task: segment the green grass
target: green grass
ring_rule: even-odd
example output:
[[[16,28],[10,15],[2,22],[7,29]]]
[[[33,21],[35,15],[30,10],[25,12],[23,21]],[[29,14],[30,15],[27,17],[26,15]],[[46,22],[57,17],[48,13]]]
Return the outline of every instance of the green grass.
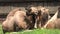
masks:
[[[0,25],[0,34],[3,34],[2,27],[2,25]]]
[[[27,30],[16,32],[8,32],[5,34],[60,34],[60,30],[58,29],[42,29],[44,30],[40,29],[35,29],[33,30]],[[2,27],[0,24],[0,34],[3,34]]]

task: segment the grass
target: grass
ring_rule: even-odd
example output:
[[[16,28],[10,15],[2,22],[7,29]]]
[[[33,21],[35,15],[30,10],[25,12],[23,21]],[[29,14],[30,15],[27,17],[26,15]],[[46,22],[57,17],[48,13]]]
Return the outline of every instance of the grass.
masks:
[[[2,27],[2,25],[0,25],[0,34],[3,34]]]
[[[16,32],[8,32],[5,34],[60,34],[60,30],[58,29],[42,29],[44,30],[40,29],[34,29],[32,30],[27,30]],[[0,34],[3,34],[2,27],[0,24]]]

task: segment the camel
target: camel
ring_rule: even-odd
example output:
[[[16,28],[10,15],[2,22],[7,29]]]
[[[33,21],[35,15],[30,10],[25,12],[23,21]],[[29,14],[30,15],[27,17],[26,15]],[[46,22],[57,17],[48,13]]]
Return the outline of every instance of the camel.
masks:
[[[58,10],[53,17],[49,20],[48,21],[43,28],[52,29],[60,29],[60,21],[59,23],[60,19],[60,15],[59,17],[60,13],[60,8],[59,6]]]

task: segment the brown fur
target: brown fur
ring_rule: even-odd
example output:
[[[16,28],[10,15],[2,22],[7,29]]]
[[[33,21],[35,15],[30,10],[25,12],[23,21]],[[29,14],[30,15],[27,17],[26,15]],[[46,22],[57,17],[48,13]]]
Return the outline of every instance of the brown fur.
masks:
[[[29,27],[28,27],[30,22],[29,21],[27,18],[26,13],[27,12],[21,11],[17,11],[14,16],[14,19],[16,23],[20,30],[21,29],[29,29]]]
[[[14,28],[14,16],[15,12],[16,12],[20,9],[17,8],[13,10],[8,14],[6,19],[2,24],[3,31],[4,33],[8,31],[15,31]]]
[[[14,24],[16,24],[18,28],[22,29],[26,29],[33,28],[33,22],[30,21],[33,21],[34,16],[33,18],[32,15],[30,16],[27,15],[26,12],[23,11],[18,9],[15,9],[11,11],[8,15],[6,19],[3,23],[2,25],[4,32],[7,31],[14,31],[15,27],[14,29]]]
[[[30,22],[30,29],[34,28],[35,23],[35,19],[38,11],[37,12],[37,8],[32,6],[33,7],[27,8],[27,10],[26,14],[29,19],[27,20],[30,20],[31,24]]]
[[[3,33],[5,34],[5,32],[10,31],[14,31],[14,25],[13,27],[14,23],[14,19],[15,18],[11,17],[10,18],[5,20],[2,24]]]
[[[10,16],[14,16],[15,12],[22,9],[17,8],[15,8],[17,9],[13,9],[12,12],[11,10],[7,16],[8,19]]]
[[[48,9],[44,8],[46,7],[41,7],[39,8],[38,6],[38,11],[37,22],[37,28],[39,28],[43,27],[48,20],[48,18],[49,14]]]
[[[60,29],[60,19],[56,19],[54,22],[50,22],[46,27],[46,28],[51,29]]]
[[[2,26],[5,27],[9,28],[13,26],[11,25],[15,22],[13,22],[13,17],[11,17],[11,18],[6,20],[6,21],[3,22]],[[13,32],[13,27],[12,30]]]
[[[60,7],[58,8],[58,10],[55,15],[56,15],[55,18],[53,18],[54,16],[51,18],[51,21],[48,22],[47,23],[46,25],[45,28],[48,28],[48,29],[60,29],[60,16],[59,16],[60,15]],[[52,19],[53,18],[53,19]]]

